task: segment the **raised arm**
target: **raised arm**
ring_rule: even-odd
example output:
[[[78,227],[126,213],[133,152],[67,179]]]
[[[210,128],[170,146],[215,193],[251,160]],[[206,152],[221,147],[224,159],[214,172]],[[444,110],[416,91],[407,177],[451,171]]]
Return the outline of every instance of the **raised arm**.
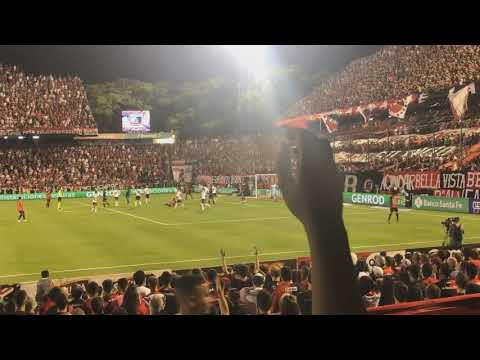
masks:
[[[221,259],[222,270],[224,274],[224,275],[228,275],[228,269],[226,264],[226,260],[225,256],[226,254],[224,249],[220,249],[220,253]]]
[[[218,297],[219,306],[221,315],[230,315],[228,304],[225,295],[224,287],[220,276],[216,276],[216,289]]]
[[[279,174],[280,186],[287,205],[291,212],[302,222],[308,238],[312,262],[312,270],[313,314],[356,314],[364,312],[351,257],[347,234],[343,221],[342,177],[337,172],[331,148],[328,140],[319,138],[307,131],[294,129],[289,130],[294,139],[282,145],[279,160]],[[293,151],[292,145],[296,146]]]
[[[254,274],[258,273],[260,270],[260,262],[259,257],[258,250],[256,246],[254,246],[254,250],[255,260]]]

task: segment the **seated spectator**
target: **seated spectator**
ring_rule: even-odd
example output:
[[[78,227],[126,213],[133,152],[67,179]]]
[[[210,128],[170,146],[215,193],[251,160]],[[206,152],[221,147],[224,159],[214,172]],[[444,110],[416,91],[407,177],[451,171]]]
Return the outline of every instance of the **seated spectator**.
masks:
[[[166,302],[166,296],[160,293],[156,293],[150,296],[149,308],[150,310],[150,315],[164,315],[166,314],[165,310]]]
[[[206,292],[206,288],[201,285],[201,281],[198,276],[192,275],[185,275],[175,280],[176,295],[179,305],[179,315],[206,315],[212,312],[212,306],[207,305]]]
[[[285,293],[281,296],[280,301],[280,315],[300,315],[300,309],[297,300],[296,296],[293,295],[288,293]]]
[[[394,293],[395,303],[403,303],[408,301],[408,287],[404,282],[400,281],[395,281],[393,289]]]
[[[241,289],[245,287],[248,287],[252,285],[250,277],[248,273],[248,267],[245,265],[241,264],[236,267],[236,270],[231,278],[231,285],[230,283],[231,288]]]
[[[370,273],[368,265],[365,259],[358,259],[356,269],[358,273],[358,279],[359,279],[364,276],[366,276],[370,277]]]
[[[38,310],[39,315],[46,315],[48,311],[52,308],[55,308],[54,313],[58,312],[57,311],[56,306],[57,299],[62,293],[61,289],[58,287],[54,287],[49,290],[48,294],[44,296]]]
[[[169,271],[164,271],[160,276],[158,279],[159,292],[164,293],[173,293],[176,291],[175,290],[172,286],[172,275]]]
[[[465,288],[465,294],[473,294],[480,293],[480,285],[476,283],[472,282],[468,282]]]
[[[374,282],[370,277],[366,276],[362,276],[359,280],[360,294],[362,298],[365,308],[374,307],[378,307],[381,295],[381,294],[378,290]]]
[[[57,297],[56,302],[56,315],[71,315],[71,314],[68,310],[68,302],[67,298],[65,294],[62,293]]]
[[[121,307],[117,307],[112,314],[113,315],[129,315],[129,314],[125,308]]]
[[[82,298],[84,294],[82,287],[76,284],[72,286],[70,294],[71,295],[71,299],[69,303],[69,312],[74,313],[72,312],[76,309],[83,309],[81,310],[85,312],[85,303],[83,299]]]
[[[84,302],[84,309],[87,315],[89,315],[93,312],[91,304],[92,300],[99,295],[99,287],[97,283],[93,281],[87,284],[86,288],[86,292],[87,298]]]
[[[119,306],[114,293],[113,295],[113,282],[111,279],[107,279],[102,282],[103,293],[104,313],[107,314],[111,314],[116,307]]]
[[[102,297],[98,296],[97,296],[93,298],[91,302],[91,307],[92,311],[91,315],[103,315],[104,313],[104,301]]]
[[[465,294],[466,286],[469,282],[468,277],[462,272],[458,272],[455,278],[455,282],[457,289],[458,294],[461,295]]]
[[[268,291],[264,289],[257,294],[257,310],[256,314],[259,315],[269,315],[271,314],[272,302],[272,297],[269,291]]]
[[[252,277],[253,286],[249,287],[245,287],[240,290],[240,303],[247,305],[249,314],[250,313],[255,315],[257,303],[257,296],[260,291],[262,291],[265,280],[264,274],[258,273]]]
[[[312,315],[312,293],[311,276],[311,272],[309,272],[307,281],[308,281],[307,289],[299,291],[298,296],[297,294],[297,299],[300,309],[301,314],[306,315]]]
[[[281,281],[279,282],[272,295],[272,313],[277,313],[281,310],[279,308],[280,304],[279,302],[282,295],[287,292],[291,292],[292,285],[291,278],[291,270],[287,266],[283,266],[281,270],[281,276],[280,274]]]
[[[117,282],[117,292],[115,295],[115,300],[117,304],[117,307],[122,306],[124,294],[126,293],[128,286],[128,279],[124,278],[120,278]]]
[[[16,307],[15,315],[25,315],[27,314],[25,309],[26,303],[28,297],[26,291],[24,290],[20,290],[15,293],[14,300]]]
[[[433,274],[433,269],[431,264],[427,262],[428,263],[423,264],[421,271],[422,271],[423,279],[423,283],[427,286],[432,284],[436,284],[438,281]]]
[[[73,312],[72,310],[71,315],[86,315],[83,309],[76,307],[78,308],[73,309]]]
[[[126,292],[123,297],[122,307],[127,311],[128,315],[149,315],[149,309],[147,305],[137,290],[137,286],[133,284],[127,288]]]
[[[441,289],[436,285],[432,283],[426,287],[425,294],[426,299],[436,299],[441,297]]]
[[[144,272],[145,271],[140,270],[135,272],[133,276],[135,285],[137,286],[137,290],[139,294],[142,298],[147,296],[150,294],[151,290],[147,287],[145,285],[146,276]]]
[[[381,289],[381,295],[379,303],[379,306],[390,305],[395,303],[393,285],[394,282],[391,275],[384,277],[382,282]]]
[[[234,288],[229,290],[227,300],[230,315],[247,315],[249,314],[248,309],[245,305],[241,304],[240,299],[240,293],[238,289]]]

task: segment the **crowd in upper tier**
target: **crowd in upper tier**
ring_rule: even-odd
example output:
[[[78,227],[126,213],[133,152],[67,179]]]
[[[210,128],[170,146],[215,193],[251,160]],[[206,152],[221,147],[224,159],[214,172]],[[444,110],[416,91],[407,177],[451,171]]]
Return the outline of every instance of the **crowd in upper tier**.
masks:
[[[26,74],[14,66],[0,64],[0,135],[35,133],[71,133],[84,134],[83,129],[89,129],[88,133],[95,132],[97,127],[88,103],[86,92],[82,80],[78,77],[56,77],[43,75],[39,76]]]
[[[354,60],[342,71],[333,75],[316,89],[308,96],[297,103],[288,111],[288,116],[294,116],[324,112],[361,105],[366,105],[379,101],[403,98],[409,95],[435,89],[444,89],[459,84],[465,84],[466,82],[480,79],[480,45],[394,45],[384,47],[372,55]]]

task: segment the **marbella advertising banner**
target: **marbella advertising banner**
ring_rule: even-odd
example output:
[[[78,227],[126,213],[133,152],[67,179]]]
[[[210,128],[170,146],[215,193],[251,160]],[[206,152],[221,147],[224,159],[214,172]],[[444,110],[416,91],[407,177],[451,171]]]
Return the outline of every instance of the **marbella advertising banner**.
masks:
[[[419,210],[426,210],[441,211],[452,212],[469,213],[470,207],[470,200],[465,198],[452,198],[429,196],[414,196],[412,203],[412,208]]]
[[[0,201],[8,201],[17,200],[20,195],[24,200],[37,200],[46,198],[46,194],[42,192],[43,193],[34,193],[12,194],[4,194],[0,195]],[[82,191],[80,192],[64,192],[63,198],[88,198],[93,197],[94,191]],[[151,194],[172,193],[176,193],[176,189],[173,187],[168,187],[164,188],[151,188],[150,191]],[[107,192],[107,196],[113,196],[113,190]],[[55,199],[57,198],[57,193],[52,193],[52,198]]]
[[[380,191],[389,191],[393,188],[404,190],[409,193],[446,197],[467,198],[480,199],[480,172],[465,171],[449,172],[442,172],[435,170],[421,172],[417,171],[395,172],[385,172],[381,182]]]

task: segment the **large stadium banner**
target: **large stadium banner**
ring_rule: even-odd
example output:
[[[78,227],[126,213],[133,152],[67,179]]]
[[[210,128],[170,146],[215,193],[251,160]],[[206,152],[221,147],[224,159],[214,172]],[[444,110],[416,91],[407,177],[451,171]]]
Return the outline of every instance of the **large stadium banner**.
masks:
[[[46,198],[46,193],[33,193],[11,194],[0,194],[0,201],[16,201],[20,195],[24,200],[40,200]],[[93,197],[94,193],[93,191],[79,191],[77,192],[64,192],[63,198],[89,198]],[[151,194],[174,193],[177,191],[174,187],[167,187],[165,188],[151,188],[150,191]],[[113,190],[109,190],[111,191],[107,191],[107,196],[113,196]],[[52,193],[52,199],[57,199],[57,193]]]
[[[382,182],[383,176],[382,172],[374,171],[365,171],[367,172],[351,173],[344,173],[344,191],[347,192],[372,193],[378,193]]]
[[[451,198],[428,196],[414,196],[412,203],[412,208],[419,210],[429,210],[451,212],[469,213],[470,208],[469,203],[470,203],[469,199],[461,198]]]
[[[480,199],[480,172],[463,171],[449,172],[441,172],[434,170],[423,172],[384,172],[380,188],[382,192],[390,191],[395,188],[409,192],[407,193],[428,195],[444,197],[463,198],[469,198]],[[345,187],[347,189],[347,181]]]
[[[380,190],[383,191],[390,191],[396,187],[399,191],[404,190],[410,193],[427,193],[431,194],[434,190],[440,188],[440,172],[435,170],[431,171],[420,172],[416,171],[396,172],[384,172]]]

